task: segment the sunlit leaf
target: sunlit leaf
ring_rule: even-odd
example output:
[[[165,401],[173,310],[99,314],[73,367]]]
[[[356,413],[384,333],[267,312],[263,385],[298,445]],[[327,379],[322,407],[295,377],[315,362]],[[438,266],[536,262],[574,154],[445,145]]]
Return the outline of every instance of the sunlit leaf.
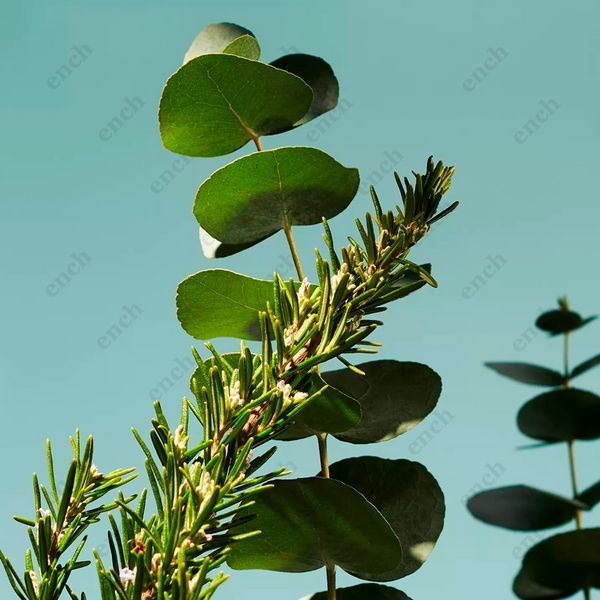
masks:
[[[255,41],[256,46],[258,46],[253,34],[250,30],[232,23],[217,23],[206,26],[195,38],[184,56],[184,64],[201,55],[216,53],[222,53],[233,43],[241,38],[250,37]],[[253,56],[249,56],[246,58],[253,58]],[[259,59],[257,55],[255,59]],[[236,52],[229,52],[234,54]]]

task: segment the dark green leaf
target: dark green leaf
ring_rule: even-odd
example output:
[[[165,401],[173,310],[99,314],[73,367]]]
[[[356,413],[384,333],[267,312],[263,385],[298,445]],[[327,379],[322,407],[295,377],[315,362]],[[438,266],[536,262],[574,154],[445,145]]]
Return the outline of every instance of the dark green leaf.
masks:
[[[574,368],[571,373],[569,377],[573,378],[584,373],[598,365],[600,365],[600,354],[599,354],[581,363]]]
[[[525,570],[521,568],[513,583],[513,591],[517,597],[523,600],[558,600],[569,597],[578,591],[577,589],[567,590],[567,591],[559,589],[546,587],[537,583],[530,578]]]
[[[361,407],[362,417],[358,425],[336,436],[341,440],[357,444],[384,441],[394,438],[410,430],[426,417],[434,408],[441,392],[441,381],[438,374],[424,364],[391,360],[379,360],[357,365],[366,375],[362,376],[349,369],[345,369],[323,373],[323,377],[327,383],[358,401]]]
[[[580,328],[593,320],[597,317],[594,316],[583,319],[580,314],[569,310],[552,310],[540,315],[536,321],[536,326],[541,329],[548,332],[552,335],[556,335],[573,331]]]
[[[355,400],[331,386],[327,386],[326,390],[310,401],[309,405],[299,413],[297,417],[292,423],[278,438],[284,440],[296,440],[320,433],[336,433],[347,430],[356,425],[361,420],[361,409],[359,403]],[[308,379],[308,385],[297,389],[307,392],[311,396],[317,392],[324,386],[326,382],[316,373],[312,373]]]
[[[588,440],[600,437],[600,398],[594,393],[572,388],[549,391],[538,396],[526,403],[518,413],[517,422],[521,432],[533,438],[546,441],[569,440],[579,439]]]
[[[349,485],[363,494],[383,515],[391,526],[401,542],[403,550],[403,561],[395,568],[385,572],[371,573],[363,571],[351,570],[352,574],[363,579],[378,581],[390,581],[404,577],[416,571],[427,559],[434,547],[443,527],[445,511],[444,496],[435,478],[419,463],[402,459],[392,460],[375,457],[360,457],[342,460],[330,466],[330,476]]]
[[[216,337],[231,337],[252,340],[261,339],[258,311],[266,309],[266,302],[272,298],[273,285],[270,281],[254,279],[237,273],[221,269],[202,271],[190,276],[178,285],[176,301],[178,318],[184,330],[197,339],[208,339]]]
[[[596,482],[596,483],[589,487],[578,495],[577,498],[580,501],[591,508],[600,502],[600,481]]]
[[[331,66],[320,57],[299,53],[282,56],[270,64],[298,76],[310,86],[313,92],[313,101],[309,111],[293,126],[299,126],[333,109],[337,105],[339,94],[339,85]]]
[[[484,364],[501,375],[523,383],[534,385],[549,386],[555,387],[563,384],[563,376],[558,372],[544,367],[526,363],[514,362],[490,362]]]
[[[390,587],[377,584],[362,584],[346,588],[338,588],[336,591],[336,600],[411,600],[407,595],[400,591]],[[302,598],[301,600],[327,600],[327,592],[322,592]]]
[[[560,526],[575,518],[577,511],[587,508],[582,503],[525,485],[514,485],[483,491],[469,499],[467,506],[473,516],[489,524],[509,529],[523,531],[532,531]]]
[[[397,537],[381,514],[356,490],[336,480],[317,478],[275,481],[273,488],[258,495],[254,505],[238,512],[237,517],[256,513],[257,519],[235,530],[237,532],[261,530],[262,534],[236,542],[233,546],[227,563],[234,569],[261,569],[290,572],[304,572],[320,568],[326,563],[338,565],[348,571],[384,572],[394,568],[402,560],[402,552]]]
[[[584,589],[587,585],[591,588],[600,588],[600,529],[585,529],[557,535],[542,541],[528,551],[524,558],[523,563],[524,568],[532,579],[542,585],[552,588],[565,589]]]
[[[200,229],[200,239],[201,245],[204,255],[208,258],[223,258],[238,253],[251,247],[274,234],[270,234],[259,240],[250,242],[245,244],[225,244],[214,238],[201,228]]]
[[[307,225],[320,223],[323,217],[330,218],[343,211],[354,197],[358,188],[359,179],[357,169],[346,168],[322,151],[313,148],[297,147],[287,147],[274,150],[254,153],[239,159],[218,170],[199,187],[194,207],[194,213],[201,227],[212,237],[226,245],[253,245],[288,225]]]
[[[162,93],[159,108],[159,127],[164,146],[171,151],[190,156],[216,156],[230,153],[244,145],[252,139],[275,132],[294,123],[304,115],[312,103],[312,91],[301,79],[287,72],[256,61],[228,54],[204,54],[189,61],[170,77]]]
[[[250,30],[232,23],[217,23],[206,26],[195,38],[186,53],[184,59],[185,64],[194,58],[205,54],[222,53],[236,40],[247,35],[255,39],[253,34]]]

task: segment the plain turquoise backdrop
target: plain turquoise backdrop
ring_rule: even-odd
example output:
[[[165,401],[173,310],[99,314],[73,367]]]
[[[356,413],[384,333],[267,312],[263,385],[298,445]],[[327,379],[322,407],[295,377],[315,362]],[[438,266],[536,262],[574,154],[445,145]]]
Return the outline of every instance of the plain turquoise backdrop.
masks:
[[[0,15],[0,126],[0,280],[0,399],[2,410],[0,509],[0,547],[19,563],[25,547],[26,529],[10,520],[13,513],[31,514],[31,471],[44,472],[44,441],[51,436],[61,464],[68,458],[68,436],[76,427],[95,436],[98,466],[103,470],[143,463],[129,427],[147,431],[154,387],[186,356],[193,341],[178,327],[173,296],[179,279],[215,264],[202,256],[191,208],[196,187],[209,173],[251,147],[226,158],[193,159],[158,194],[151,186],[177,157],[161,147],[156,118],[160,90],[197,32],[210,22],[233,21],[250,28],[259,38],[267,62],[289,51],[311,52],[328,60],[339,77],[344,108],[319,128],[318,121],[285,135],[264,139],[265,145],[317,145],[348,166],[358,166],[364,181],[378,177],[388,152],[402,175],[423,167],[428,154],[457,166],[449,200],[461,200],[460,209],[437,226],[413,257],[432,262],[440,288],[426,289],[392,306],[375,338],[384,343],[381,357],[425,361],[441,374],[445,388],[438,408],[448,424],[425,445],[417,441],[432,421],[391,442],[362,448],[332,443],[333,460],[360,453],[421,460],[439,480],[447,497],[446,528],[429,562],[413,576],[396,584],[416,600],[440,598],[506,600],[528,535],[491,528],[470,518],[463,500],[475,486],[527,483],[569,494],[566,449],[516,450],[527,441],[515,428],[515,411],[537,390],[502,379],[482,366],[484,360],[523,360],[560,367],[560,342],[523,335],[539,312],[567,292],[574,307],[586,315],[600,312],[598,273],[600,200],[598,193],[600,122],[600,5],[594,1],[416,2],[216,0],[159,2],[153,0],[24,2],[3,0]],[[237,572],[216,597],[293,600],[324,587],[323,571],[300,575]],[[247,252],[217,264],[260,277],[270,277],[273,269],[292,274],[282,233]],[[273,461],[310,476],[317,470],[316,444],[309,441],[282,446]],[[582,485],[592,484],[600,475],[600,443],[579,443],[576,449]],[[600,351],[600,324],[595,323],[573,336],[573,357],[576,362]],[[361,192],[348,211],[331,222],[338,239],[353,231],[353,217],[368,208],[368,196]],[[106,349],[98,341],[123,313],[126,306],[138,316]],[[139,109],[109,140],[99,133],[129,100]],[[306,264],[320,238],[319,228],[299,228],[296,235]],[[186,373],[160,399],[173,415],[186,387]],[[63,288],[49,287],[72,263],[73,253],[85,264]],[[389,173],[376,186],[388,207],[399,199]],[[76,49],[86,57],[65,79],[55,77]],[[97,599],[95,573],[90,570],[76,586]],[[485,270],[491,258],[499,265],[476,291],[470,283]],[[598,390],[600,369],[583,376],[579,385]],[[92,531],[89,542],[105,552],[103,527]],[[530,134],[519,133],[532,117],[540,125]],[[587,524],[600,526],[599,511],[585,518]],[[12,595],[1,573],[0,597]],[[350,584],[352,577],[340,573],[340,584]],[[217,347],[231,349],[233,342],[224,340]],[[553,111],[539,112],[544,101]]]

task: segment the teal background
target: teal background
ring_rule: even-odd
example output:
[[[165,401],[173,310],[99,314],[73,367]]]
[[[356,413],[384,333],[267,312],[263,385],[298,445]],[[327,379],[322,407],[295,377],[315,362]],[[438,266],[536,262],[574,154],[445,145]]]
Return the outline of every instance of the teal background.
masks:
[[[457,167],[449,200],[460,199],[460,209],[437,226],[412,258],[433,263],[440,288],[424,290],[392,306],[375,338],[384,343],[381,357],[425,361],[441,374],[445,385],[438,409],[449,423],[424,445],[418,441],[435,417],[397,440],[364,448],[332,443],[333,460],[359,453],[421,460],[439,480],[447,496],[447,526],[429,562],[417,574],[395,584],[415,599],[511,598],[510,583],[519,566],[516,556],[534,541],[525,534],[494,529],[470,518],[463,500],[473,488],[525,482],[560,493],[570,493],[565,447],[518,451],[527,441],[515,428],[515,411],[538,390],[502,379],[482,366],[483,360],[522,360],[560,367],[560,341],[524,335],[541,309],[551,307],[558,296],[568,292],[573,306],[585,315],[599,313],[597,172],[600,131],[600,5],[595,1],[557,2],[384,2],[178,1],[28,2],[3,0],[0,18],[1,45],[0,247],[1,273],[0,399],[2,410],[0,509],[0,547],[19,563],[25,547],[25,529],[9,519],[15,513],[31,514],[31,471],[44,472],[44,440],[52,437],[59,465],[68,460],[68,436],[78,426],[84,435],[94,433],[100,470],[143,464],[129,427],[147,431],[153,390],[189,352],[192,341],[178,326],[173,297],[178,280],[200,269],[221,266],[265,278],[275,269],[292,275],[283,233],[234,258],[212,263],[202,256],[191,208],[196,188],[213,170],[251,149],[215,159],[194,159],[158,194],[150,186],[177,159],[160,144],[156,115],[161,88],[197,32],[209,22],[234,21],[251,29],[259,39],[265,61],[295,50],[323,56],[335,68],[346,108],[319,128],[318,121],[281,136],[264,139],[265,145],[317,145],[348,166],[358,166],[364,181],[379,175],[386,152],[402,158],[395,167],[403,174],[422,168],[429,153]],[[293,600],[324,587],[324,571],[300,575],[237,572],[216,597]],[[317,470],[316,444],[310,441],[281,446],[273,461],[308,476]],[[576,449],[582,487],[598,480],[599,443],[579,443]],[[599,351],[600,326],[595,323],[573,336],[573,359],[578,362]],[[348,211],[331,222],[339,241],[354,231],[353,218],[369,207],[368,195],[361,193]],[[121,110],[127,97],[144,105],[107,141],[99,133]],[[522,144],[514,138],[545,100],[559,106]],[[72,254],[86,253],[91,260],[54,296],[47,289],[70,265]],[[53,90],[47,83],[83,44],[92,53]],[[139,314],[106,349],[97,342],[124,313],[124,305]],[[320,235],[318,228],[300,228],[296,235],[306,264]],[[174,416],[186,388],[186,373],[160,399]],[[484,65],[490,48],[508,53],[473,89],[473,72]],[[387,207],[399,200],[392,177],[387,173],[376,186]],[[500,265],[473,294],[472,281],[484,272],[491,255]],[[96,598],[95,573],[90,569],[76,586]],[[600,369],[582,376],[579,386],[598,389]],[[90,543],[105,552],[103,526],[90,533]],[[2,573],[0,597],[11,596]],[[598,510],[584,522],[600,526]],[[226,351],[237,344],[225,339],[217,345]],[[340,584],[352,584],[351,576],[339,574]]]

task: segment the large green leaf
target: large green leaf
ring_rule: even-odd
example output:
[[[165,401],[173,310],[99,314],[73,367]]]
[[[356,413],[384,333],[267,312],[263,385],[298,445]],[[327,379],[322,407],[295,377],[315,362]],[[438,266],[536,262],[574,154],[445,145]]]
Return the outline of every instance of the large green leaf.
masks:
[[[536,439],[547,441],[576,440],[574,439],[587,440],[600,438],[600,398],[594,393],[573,388],[567,388],[548,392],[538,396],[526,403],[520,410],[517,417],[518,426],[522,433]]]
[[[473,516],[487,523],[509,529],[524,531],[532,531],[556,527],[564,524],[575,518],[578,511],[588,507],[582,503],[525,485],[514,485],[484,491],[470,498],[466,505]]]
[[[363,579],[378,581],[390,581],[404,577],[416,571],[425,561],[433,549],[443,527],[445,512],[444,496],[435,478],[419,463],[402,459],[392,460],[375,457],[359,457],[342,460],[330,466],[330,476],[347,484],[362,493],[384,516],[400,540],[403,548],[403,561],[395,568],[382,572],[368,572],[364,570],[351,570],[352,574]]]
[[[541,585],[562,590],[569,589],[600,588],[600,529],[585,529],[557,535],[542,541],[528,551],[523,560],[523,567],[531,578]]]
[[[593,357],[585,361],[574,367],[570,374],[570,377],[573,378],[578,376],[599,365],[600,365],[600,354],[598,354]]]
[[[552,588],[539,584],[531,579],[527,572],[522,568],[514,579],[513,586],[513,591],[517,597],[523,600],[559,600],[570,597],[579,590],[573,589],[568,590],[562,589]]]
[[[396,437],[410,430],[425,418],[435,407],[441,391],[441,380],[437,373],[425,365],[413,362],[401,362],[393,360],[378,360],[357,365],[366,374],[362,376],[349,369],[344,369],[323,373],[323,377],[327,383],[357,400],[361,406],[362,416],[361,421],[353,428],[336,435],[340,440],[358,444],[385,441]]]
[[[338,588],[336,591],[336,600],[411,600],[407,595],[400,591],[390,587],[377,584],[362,584],[346,588]],[[322,592],[301,598],[301,600],[328,600],[327,592]]]
[[[583,319],[580,314],[569,310],[560,309],[546,312],[539,316],[535,323],[537,327],[553,335],[557,335],[578,329],[594,320],[597,316],[594,316]]]
[[[333,479],[315,478],[276,481],[273,488],[258,495],[253,506],[238,511],[237,516],[256,515],[256,519],[236,528],[236,533],[260,530],[261,534],[236,542],[233,546],[227,562],[233,569],[261,569],[290,572],[304,572],[320,568],[326,564],[335,564],[348,571],[384,572],[394,568],[402,560],[402,551],[399,541],[388,523],[372,504],[353,488]]]
[[[526,363],[512,362],[489,362],[484,365],[500,374],[511,379],[527,384],[553,387],[562,385],[564,381],[563,377],[559,372],[540,366]]]
[[[361,409],[359,403],[349,396],[328,385],[327,389],[314,398],[306,408],[302,410],[291,424],[278,438],[282,440],[296,440],[320,433],[337,433],[349,429],[357,424],[361,418]],[[311,395],[323,388],[325,381],[316,373],[312,373],[308,379],[306,387],[297,388]]]
[[[251,31],[238,25],[231,23],[217,23],[206,26],[195,38],[184,56],[184,64],[201,55],[215,53],[227,53],[258,60],[260,53],[259,45]]]
[[[213,173],[198,189],[194,206],[194,213],[201,227],[211,236],[222,243],[251,245],[287,226],[321,223],[322,217],[331,218],[344,210],[354,197],[358,188],[359,179],[357,170],[345,167],[320,150],[306,147],[286,147],[273,150],[254,153],[236,160]]]
[[[216,156],[230,153],[244,145],[252,139],[275,132],[296,122],[305,115],[312,103],[312,92],[310,87],[295,75],[257,61],[229,54],[203,54],[186,63],[168,79],[162,94],[159,107],[159,127],[164,146],[171,151],[190,156]]]
[[[331,66],[321,58],[306,54],[298,53],[283,56],[273,61],[271,65],[297,75],[311,87],[313,92],[313,101],[309,111],[293,126],[299,126],[333,109],[337,105],[339,94],[339,85]]]
[[[176,298],[177,316],[184,330],[197,339],[209,339],[217,337],[231,337],[250,340],[261,340],[258,312],[266,309],[266,302],[272,298],[273,286],[271,281],[254,279],[228,270],[215,269],[202,271],[188,277],[179,284]]]

